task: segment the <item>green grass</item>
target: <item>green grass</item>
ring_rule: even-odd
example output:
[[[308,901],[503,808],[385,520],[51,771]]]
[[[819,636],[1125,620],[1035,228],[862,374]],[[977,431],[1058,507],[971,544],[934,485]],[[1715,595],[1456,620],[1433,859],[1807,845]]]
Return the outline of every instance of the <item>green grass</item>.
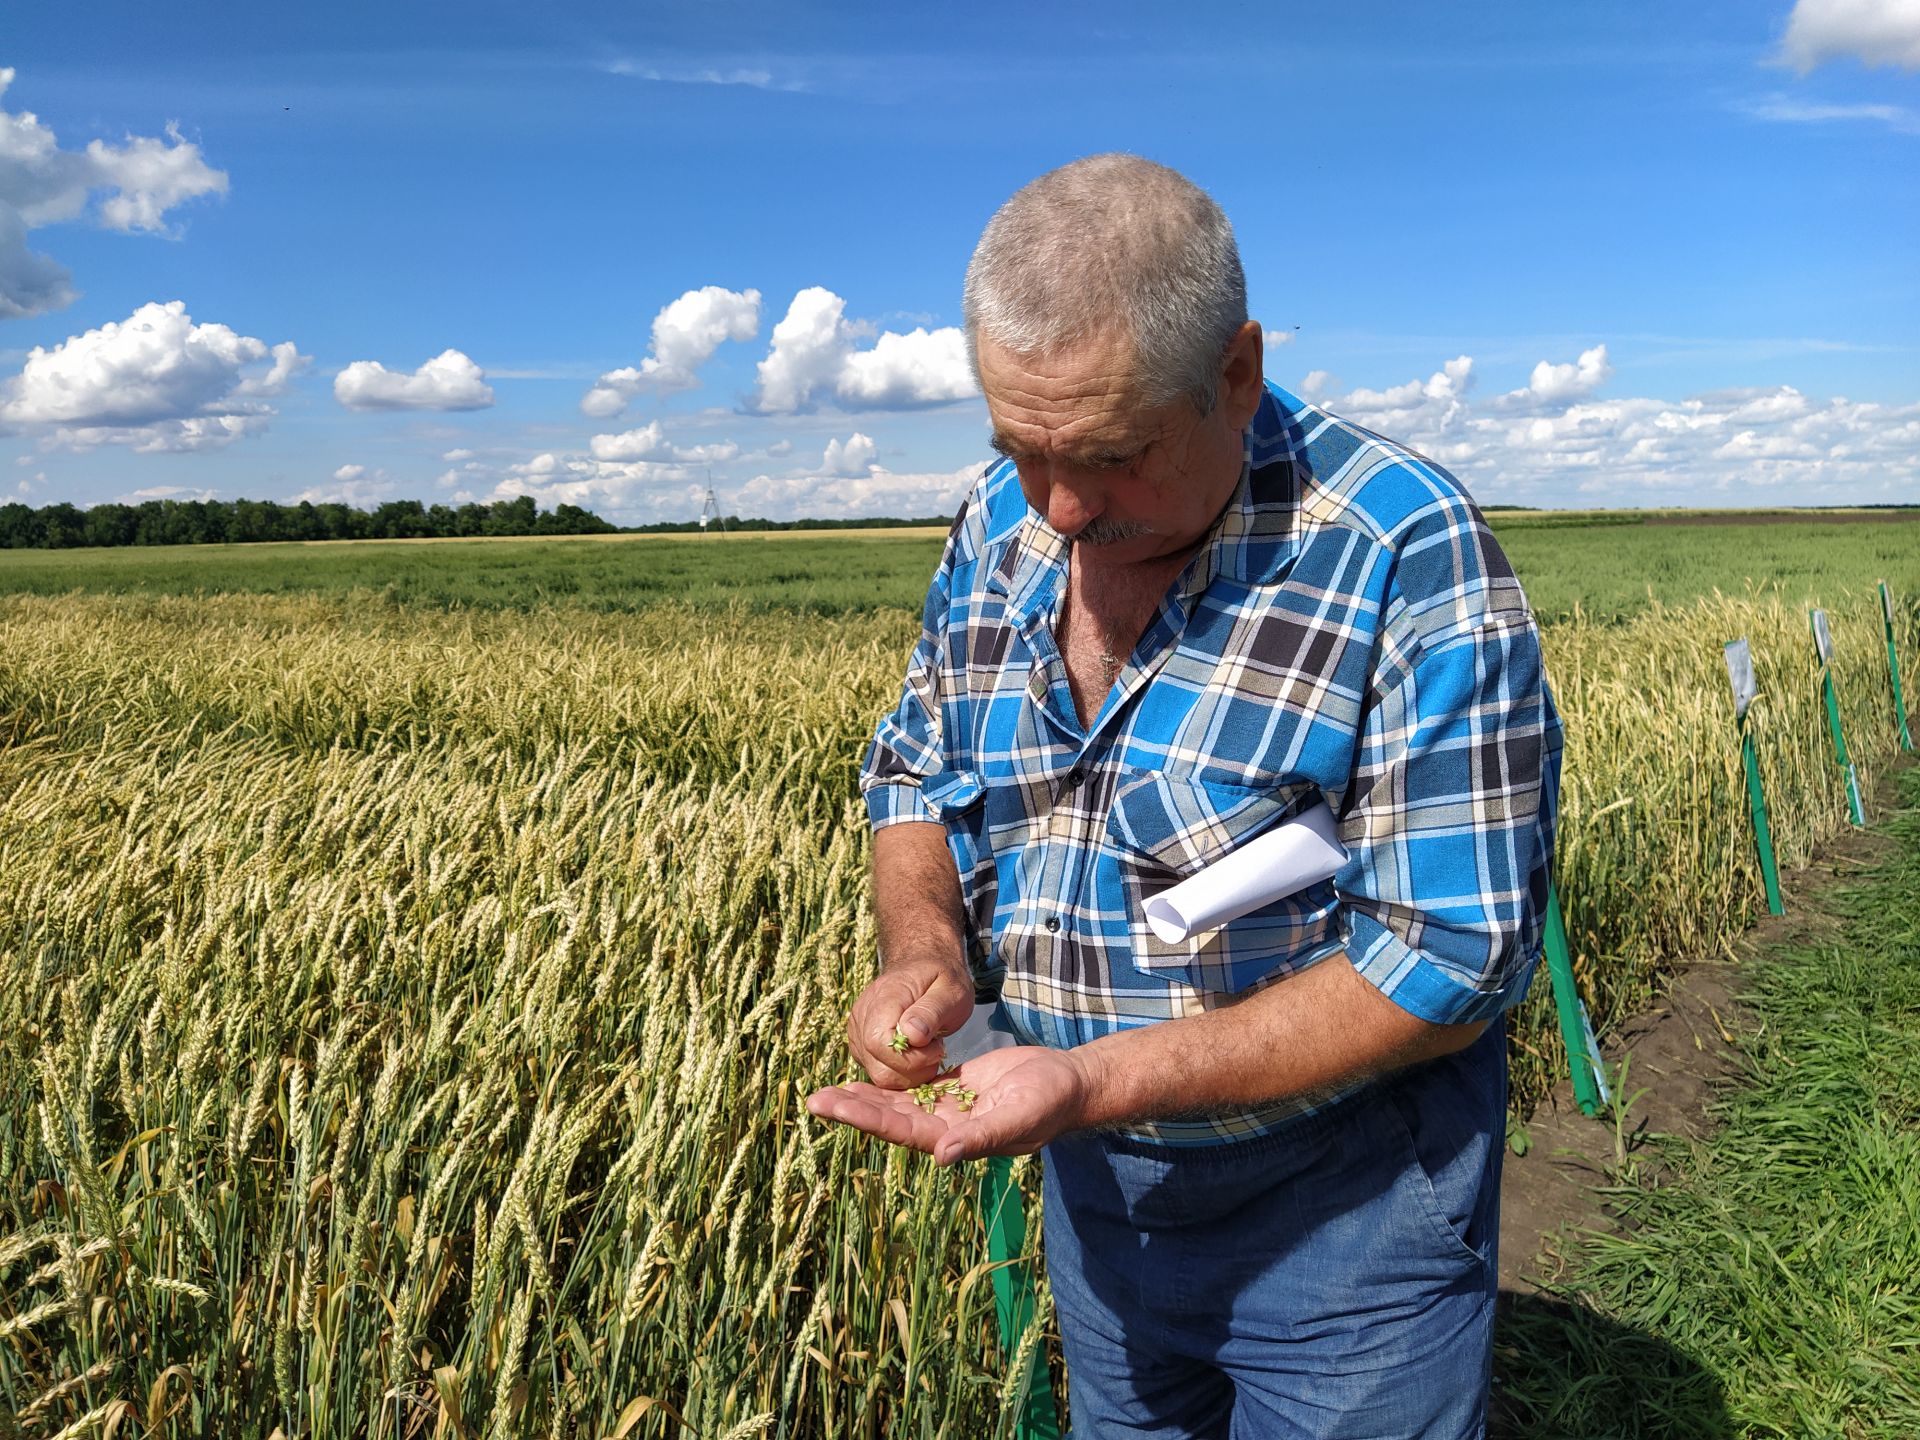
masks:
[[[823,536],[748,535],[400,542],[378,541],[0,552],[0,593],[56,595],[74,592],[187,595],[221,593],[340,593],[358,590],[381,602],[443,609],[528,610],[556,604],[623,614],[674,601],[704,609],[790,609],[809,614],[840,615],[886,608],[919,608],[941,549],[940,535],[918,530],[898,533],[846,532]]]
[[[627,612],[674,600],[705,609],[741,604],[833,616],[888,607],[918,611],[940,550],[940,536],[924,531],[775,535],[246,545],[0,552],[0,594],[90,592],[151,594],[344,592],[360,590],[384,602],[440,608],[527,609],[563,603],[603,612]],[[1718,590],[1736,595],[1755,585],[1777,586],[1792,600],[1818,594],[1835,604],[1847,591],[1864,592],[1882,575],[1909,593],[1920,589],[1920,519],[1891,522],[1810,521],[1782,524],[1649,525],[1628,516],[1496,516],[1492,520],[1543,622],[1565,619],[1578,607],[1591,618],[1625,619],[1645,609],[1653,596],[1670,605]]]
[[[1623,1233],[1588,1239],[1571,1280],[1552,1298],[1518,1301],[1506,1316],[1499,1344],[1500,1401],[1510,1433],[1524,1436],[1911,1437],[1920,1434],[1920,986],[1920,770],[1901,776],[1903,807],[1891,824],[1899,852],[1836,902],[1846,920],[1838,939],[1769,955],[1750,972],[1757,1032],[1749,1042],[1751,1082],[1725,1101],[1721,1131],[1704,1144],[1661,1143],[1672,1177],[1657,1187],[1625,1180],[1613,1192]]]
[[[1590,618],[1625,619],[1645,609],[1651,596],[1670,606],[1712,592],[1739,594],[1755,587],[1777,588],[1790,601],[1817,596],[1831,607],[1848,595],[1869,594],[1880,577],[1908,596],[1920,588],[1920,519],[1860,522],[1810,521],[1781,524],[1744,523],[1736,517],[1715,525],[1551,525],[1494,517],[1494,527],[1526,589],[1535,613],[1547,623],[1567,618],[1577,606]]]

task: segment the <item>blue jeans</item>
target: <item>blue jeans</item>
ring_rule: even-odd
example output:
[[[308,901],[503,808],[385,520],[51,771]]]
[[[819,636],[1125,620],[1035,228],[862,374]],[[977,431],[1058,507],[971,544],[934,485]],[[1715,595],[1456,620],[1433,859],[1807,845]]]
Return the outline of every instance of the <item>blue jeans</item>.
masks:
[[[1045,1149],[1045,1247],[1065,1350],[1073,1434],[1083,1440],[1122,1436],[1438,1440],[1482,1435],[1490,1371],[1505,1095],[1504,1025],[1496,1023],[1463,1052],[1400,1073],[1277,1133],[1244,1142],[1186,1149],[1085,1132],[1056,1141]]]

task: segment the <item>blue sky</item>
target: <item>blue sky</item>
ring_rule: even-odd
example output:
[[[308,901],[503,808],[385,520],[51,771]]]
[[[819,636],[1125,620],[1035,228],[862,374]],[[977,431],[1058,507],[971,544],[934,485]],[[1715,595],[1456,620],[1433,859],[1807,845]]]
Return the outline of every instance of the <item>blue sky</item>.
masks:
[[[1486,501],[1551,506],[1920,501],[1920,0],[1784,0],[1771,4],[1091,6],[655,6],[351,5],[276,7],[40,6],[9,18],[0,63],[15,73],[0,99],[0,497],[89,503],[151,494],[426,500],[532,493],[633,521],[694,515],[708,472],[728,509],[785,516],[949,512],[983,453],[984,417],[954,335],[965,258],[992,208],[1032,175],[1084,153],[1130,149],[1177,167],[1214,193],[1236,225],[1273,380],[1435,455]]]

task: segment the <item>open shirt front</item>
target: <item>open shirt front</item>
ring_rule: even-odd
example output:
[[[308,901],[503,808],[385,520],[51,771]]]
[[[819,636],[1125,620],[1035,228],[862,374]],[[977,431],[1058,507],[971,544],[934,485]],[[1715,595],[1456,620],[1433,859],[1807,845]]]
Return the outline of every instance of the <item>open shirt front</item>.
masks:
[[[1070,544],[1027,505],[1010,461],[985,470],[950,531],[898,707],[879,723],[860,780],[872,824],[943,822],[960,879],[975,980],[997,988],[1025,1042],[1070,1048],[1124,1028],[1202,1012],[1344,950],[1360,973],[1408,1012],[1438,1023],[1489,1019],[1523,997],[1539,952],[1559,778],[1561,730],[1543,674],[1537,629],[1518,581],[1478,510],[1445,469],[1270,385],[1248,430],[1241,482],[1207,538],[1169,590],[1089,727],[1080,725],[1053,630],[1066,584]],[[1324,798],[1349,858],[1336,877],[1178,945],[1158,940],[1143,918],[1144,900]],[[1211,1144],[1268,1132],[1338,1096],[1210,1118],[1143,1124],[1134,1134],[1166,1143]]]

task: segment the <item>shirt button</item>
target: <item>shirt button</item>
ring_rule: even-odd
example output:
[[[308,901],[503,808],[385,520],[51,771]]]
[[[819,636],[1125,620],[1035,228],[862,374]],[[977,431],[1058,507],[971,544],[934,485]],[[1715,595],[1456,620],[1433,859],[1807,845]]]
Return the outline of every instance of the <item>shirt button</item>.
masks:
[[[1076,768],[1068,773],[1064,780],[1064,789],[1071,790],[1079,786],[1084,778],[1083,770]]]
[[[1048,932],[1052,933],[1057,932],[1060,928],[1060,922],[1057,916],[1049,916],[1045,922],[1045,927]]]

